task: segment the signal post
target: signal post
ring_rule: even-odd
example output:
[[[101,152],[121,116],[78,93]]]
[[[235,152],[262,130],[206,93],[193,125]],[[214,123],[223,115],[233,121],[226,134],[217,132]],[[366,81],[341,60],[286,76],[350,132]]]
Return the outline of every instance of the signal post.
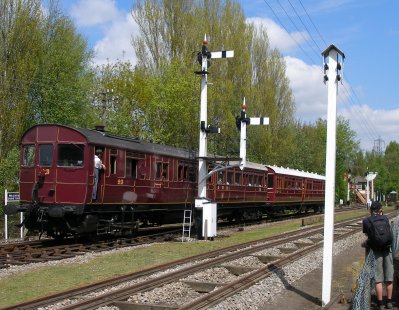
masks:
[[[240,165],[240,169],[242,170],[245,168],[246,164],[246,129],[247,125],[268,125],[269,123],[269,118],[265,117],[254,117],[248,118],[246,114],[246,110],[247,106],[246,104],[245,97],[244,97],[241,114],[241,116],[236,118],[237,126],[239,128],[240,132],[240,159],[241,157]]]
[[[229,51],[209,52],[207,46],[208,42],[205,34],[203,42],[202,49],[198,54],[197,60],[201,66],[201,71],[197,71],[194,73],[201,75],[201,88],[200,111],[200,122],[199,145],[199,156],[198,179],[198,196],[195,202],[195,207],[203,211],[202,227],[203,237],[212,237],[216,236],[216,203],[211,203],[207,198],[207,194],[206,190],[207,184],[207,133],[220,133],[220,129],[216,127],[207,124],[207,82],[208,68],[210,65],[210,59],[227,58],[234,57],[234,51]]]

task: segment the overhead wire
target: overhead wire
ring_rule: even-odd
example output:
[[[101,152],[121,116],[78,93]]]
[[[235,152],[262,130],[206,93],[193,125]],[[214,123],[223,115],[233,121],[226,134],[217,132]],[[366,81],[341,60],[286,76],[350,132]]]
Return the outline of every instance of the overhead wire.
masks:
[[[303,4],[302,4],[301,0],[298,0],[306,14],[309,20],[318,34],[319,36],[322,40],[325,45],[326,47],[327,45],[327,44],[323,37],[314,23]]]
[[[308,58],[309,56],[303,48],[296,39],[295,39],[284,25],[278,16],[275,12],[273,8],[268,4],[266,0],[264,0],[265,4],[270,8],[273,14],[278,21],[279,23],[289,35],[291,38],[296,44],[304,53]],[[310,59],[312,61],[313,61],[311,57]]]
[[[303,21],[299,14],[297,12],[295,8],[292,4],[290,0],[288,0],[288,1],[290,5],[294,11],[297,17],[298,17],[302,24],[305,28],[308,33],[311,34],[310,30],[308,28],[304,22]],[[310,36],[310,37],[314,43],[317,47],[320,52],[322,50],[319,46],[315,40],[313,36]],[[327,45],[326,43],[325,45]]]
[[[359,120],[360,128],[365,127],[369,134],[369,138],[373,139],[379,136],[377,131],[368,117],[365,115],[363,110],[359,108],[360,104],[360,101],[356,93],[352,87],[350,81],[346,78],[348,81],[348,85],[350,88],[350,90],[347,90],[345,84],[342,85],[347,94],[347,98],[350,100],[349,102],[345,101],[344,102],[349,104],[348,112],[352,115],[354,120],[358,121],[359,116],[364,120],[361,124]],[[300,0],[298,0],[307,15],[313,26],[316,30],[323,42],[326,42],[316,26]],[[350,104],[353,103],[355,108],[359,109],[361,113],[355,114],[353,113]],[[288,0],[290,4],[293,8],[298,18],[302,21],[302,20],[290,1]],[[358,105],[354,100],[352,94],[355,96],[358,101]],[[310,32],[310,36],[313,40],[313,36]],[[314,39],[313,42],[317,44]],[[306,30],[308,28],[305,26]]]
[[[372,141],[380,137],[377,130],[368,117],[364,113],[360,107],[361,106],[359,98],[356,93],[354,89],[348,84],[350,91],[343,83],[343,91],[346,95],[347,100],[342,100],[344,104],[348,105],[347,109],[350,115],[351,114],[354,121],[359,124],[359,128],[365,128],[366,132],[362,132]],[[307,58],[309,58],[315,64],[314,58],[310,56],[288,30],[273,8],[271,4],[264,0],[265,3],[270,9],[280,25],[288,34],[300,48]],[[320,52],[318,53],[312,45],[311,47],[309,40],[304,40],[311,48],[314,53],[319,56],[321,55],[322,51],[316,41],[312,33],[306,25],[293,5],[290,0],[288,1],[294,12],[296,16],[300,21],[305,28],[314,44],[316,45]],[[323,42],[327,46],[326,42],[304,6],[300,0],[298,0],[301,6],[309,20]],[[287,11],[282,5],[279,0],[277,0],[279,5],[296,29],[302,36],[304,38],[304,34],[300,30]],[[358,102],[357,105],[353,98],[354,95]],[[356,115],[354,109],[358,109],[360,110]],[[353,110],[351,105],[353,104]],[[321,72],[323,70],[320,68]]]
[[[298,32],[302,37],[303,39],[308,45],[316,55],[320,55],[314,48],[311,44],[308,43],[308,39],[305,37],[303,33],[298,27],[291,17],[282,5],[280,1],[278,0],[277,1],[277,2],[288,18],[294,26]],[[314,62],[315,62],[313,58],[311,58],[313,63]]]

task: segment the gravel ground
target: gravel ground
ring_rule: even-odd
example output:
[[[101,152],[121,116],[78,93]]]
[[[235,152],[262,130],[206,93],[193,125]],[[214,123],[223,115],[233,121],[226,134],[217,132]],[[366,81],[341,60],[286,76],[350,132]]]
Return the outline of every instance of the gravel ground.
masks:
[[[322,266],[323,254],[323,249],[320,249],[302,258],[296,262],[282,268],[269,278],[262,281],[256,285],[234,296],[227,299],[211,309],[218,310],[236,310],[244,309],[248,310],[253,309],[258,309],[266,304],[273,305],[273,302],[276,296],[283,293],[287,286],[291,285],[308,273]],[[333,252],[334,256],[354,246],[359,246],[359,241],[364,239],[363,233],[359,232],[344,240],[341,240],[334,243]]]
[[[239,310],[273,309],[274,303],[277,298],[284,293],[286,288],[310,272],[322,266],[323,253],[323,249],[320,249],[277,271],[270,277],[245,290],[238,294],[223,301],[210,309],[216,310]],[[200,295],[183,283],[177,282],[150,291],[132,296],[129,301],[140,303],[159,304],[173,306],[177,306],[181,302],[188,302]],[[181,280],[197,280],[213,282],[217,282],[217,279],[234,280],[228,272],[223,268],[212,268]],[[333,252],[334,256],[348,249],[359,245],[359,241],[364,238],[363,233],[357,233],[348,238],[334,243]],[[248,257],[232,261],[231,264],[242,265],[257,268],[265,266],[255,261],[254,258]],[[118,308],[112,307],[102,307],[101,310],[115,310]],[[180,290],[181,294],[171,293]]]
[[[287,286],[293,283],[311,271],[321,266],[323,257],[323,248],[302,258],[296,262],[277,271],[269,278],[246,290],[234,296],[229,298],[211,309],[221,310],[258,309],[265,304],[272,305],[274,299],[278,294],[282,294]],[[133,296],[131,296],[131,301],[140,302],[154,302],[164,304],[174,305],[178,303],[187,302],[202,295],[194,291],[186,284],[182,282],[176,282],[154,290]],[[31,264],[20,266],[13,266],[9,268],[0,270],[0,279],[12,275],[33,270],[47,266],[53,266],[61,264],[72,264],[89,262],[92,258],[110,253],[119,253],[129,251],[135,247],[131,247],[98,253],[90,253],[80,256],[59,261],[53,261],[42,263]],[[214,267],[181,280],[194,281],[205,281],[215,283],[223,283],[234,280],[237,276],[230,274],[226,268],[220,267]],[[334,243],[333,253],[336,255],[347,249],[359,244],[359,240],[363,238],[363,233],[356,233],[349,238]],[[255,257],[250,256],[232,261],[225,265],[259,268],[265,266]],[[276,248],[266,250],[256,253],[256,255],[271,256],[278,256],[287,255]],[[71,300],[69,300],[57,305],[52,305],[42,309],[56,309],[75,302]],[[312,241],[306,238],[299,238],[295,243],[312,243]],[[285,248],[298,249],[294,242],[284,245]],[[116,309],[113,307],[104,307],[101,309]],[[161,274],[159,273],[150,277],[156,277]],[[164,272],[165,273],[174,271],[171,269]],[[107,290],[111,291],[118,288],[117,287]],[[186,266],[180,266],[175,269],[183,268]],[[146,247],[150,245],[141,245],[140,247]],[[143,278],[138,281],[144,281],[147,279]],[[322,234],[318,235],[322,238]]]

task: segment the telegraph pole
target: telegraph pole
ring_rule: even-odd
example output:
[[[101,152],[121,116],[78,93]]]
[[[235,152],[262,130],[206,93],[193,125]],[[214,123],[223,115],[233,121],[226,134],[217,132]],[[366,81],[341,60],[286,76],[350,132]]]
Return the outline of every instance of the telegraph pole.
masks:
[[[323,268],[322,303],[323,307],[330,301],[331,295],[332,269],[332,259],[334,220],[335,192],[335,175],[336,153],[336,105],[338,89],[338,82],[342,80],[342,75],[341,70],[343,66],[344,54],[332,44],[322,53],[323,59],[324,81],[328,86],[328,100],[327,123],[327,136],[326,161],[325,203],[324,226]]]

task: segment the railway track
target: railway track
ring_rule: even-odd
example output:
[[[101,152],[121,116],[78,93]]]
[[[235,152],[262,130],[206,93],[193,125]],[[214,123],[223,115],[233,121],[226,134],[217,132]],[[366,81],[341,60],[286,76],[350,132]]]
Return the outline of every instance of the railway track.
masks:
[[[65,240],[61,243],[54,240],[48,240],[42,241],[38,240],[26,242],[9,243],[1,244],[0,249],[0,268],[6,268],[13,265],[20,265],[59,260],[74,257],[88,253],[97,252],[108,251],[116,249],[149,243],[165,241],[171,235],[181,233],[181,230],[174,227],[160,232],[150,233],[141,236],[117,238],[118,237],[100,240],[95,242],[89,241],[77,242],[73,239]]]
[[[120,248],[152,242],[164,241],[173,235],[177,236],[182,233],[177,224],[168,228],[159,228],[154,232],[152,228],[146,232],[143,230],[139,236],[118,238],[111,238],[100,240],[96,242],[90,241],[77,242],[73,239],[67,239],[62,242],[58,242],[52,239],[38,240],[23,242],[18,242],[4,243],[0,244],[0,268],[6,268],[13,265],[20,265],[59,260],[83,255],[89,252],[94,252],[107,251]],[[295,214],[274,219],[272,221],[278,221],[304,217],[304,214]],[[244,223],[234,224],[224,223],[219,226],[225,229],[233,227],[247,226],[252,224],[242,224]],[[340,212],[357,209],[355,208],[342,208],[335,211]],[[314,215],[313,213],[309,213],[308,216]],[[264,221],[270,221],[269,219]]]
[[[66,292],[7,308],[8,309],[36,309],[40,307],[46,307],[53,309],[95,309],[99,307],[113,306],[122,309],[140,309],[140,296],[146,296],[145,305],[157,310],[161,306],[173,309],[201,309],[208,308],[268,277],[290,263],[318,249],[322,244],[322,235],[323,227],[319,225],[312,228],[308,228],[257,241],[239,245],[184,259],[136,273]],[[193,300],[177,301],[164,305],[157,303],[152,304],[149,296],[155,290],[167,287],[172,296],[173,283],[179,283],[178,288],[183,284],[199,295]],[[361,230],[360,218],[336,224],[334,240],[343,239]],[[203,280],[198,280],[196,274],[210,269],[212,274],[212,268],[222,268],[228,270],[233,276],[231,280],[226,282]],[[242,266],[237,262],[245,257],[256,258],[260,263],[255,267]],[[269,254],[278,251],[279,255]],[[230,277],[224,276],[224,280]],[[85,295],[89,298],[81,298]]]

